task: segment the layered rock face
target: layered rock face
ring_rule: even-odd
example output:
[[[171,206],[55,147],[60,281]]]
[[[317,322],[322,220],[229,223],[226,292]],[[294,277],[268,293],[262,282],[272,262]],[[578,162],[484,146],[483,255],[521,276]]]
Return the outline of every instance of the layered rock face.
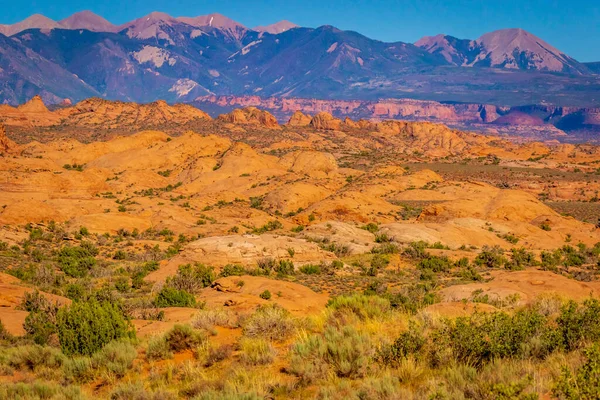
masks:
[[[4,125],[0,124],[0,155],[8,154],[9,153],[13,151],[17,148],[17,145],[11,140],[6,136],[6,131]]]

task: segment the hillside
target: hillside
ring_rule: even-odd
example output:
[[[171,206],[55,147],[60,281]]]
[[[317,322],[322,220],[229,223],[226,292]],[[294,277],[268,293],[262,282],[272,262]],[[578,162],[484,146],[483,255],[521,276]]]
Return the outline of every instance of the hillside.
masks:
[[[549,398],[566,372],[585,369],[600,328],[599,295],[600,231],[598,206],[600,146],[519,142],[457,130],[435,122],[341,119],[327,112],[293,113],[288,122],[279,122],[269,111],[247,105],[212,118],[195,107],[158,102],[140,104],[93,99],[48,108],[39,96],[18,107],[0,106],[7,130],[0,124],[0,398],[19,398],[23,392],[39,398],[109,399],[266,398],[347,398],[429,398],[439,392],[441,381],[448,398],[470,397],[474,389],[492,399],[512,393]],[[504,118],[540,122],[513,111]],[[537,382],[526,377],[523,371],[541,378]],[[507,332],[520,340],[506,341]]]

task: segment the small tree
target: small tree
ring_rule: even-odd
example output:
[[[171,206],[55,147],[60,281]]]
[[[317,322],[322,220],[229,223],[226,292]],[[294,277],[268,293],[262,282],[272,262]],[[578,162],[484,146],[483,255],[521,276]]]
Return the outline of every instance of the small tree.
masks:
[[[64,307],[59,310],[57,316],[57,328],[59,340],[63,353],[67,355],[90,355],[102,349],[105,345],[114,340],[127,337],[134,338],[135,332],[129,321],[117,306],[107,302],[100,302],[93,300],[84,302],[75,302],[69,307]]]

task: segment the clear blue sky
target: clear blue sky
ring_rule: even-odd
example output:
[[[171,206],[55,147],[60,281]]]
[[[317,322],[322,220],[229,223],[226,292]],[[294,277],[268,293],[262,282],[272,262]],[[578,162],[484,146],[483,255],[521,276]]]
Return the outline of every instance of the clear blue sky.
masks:
[[[413,42],[423,36],[444,33],[463,38],[477,38],[483,33],[498,29],[518,27],[530,31],[566,53],[581,61],[600,61],[600,0],[461,0],[387,0],[356,0],[352,1],[332,0],[288,0],[284,1],[264,0],[172,0],[168,1],[148,0],[23,0],[18,2],[13,0],[0,0],[0,23],[13,23],[37,12],[57,20],[67,17],[74,12],[89,9],[116,24],[120,24],[153,11],[161,11],[176,16],[193,16],[217,12],[228,16],[249,27],[267,24],[286,19],[303,26],[314,27],[327,24],[346,30],[355,30],[369,37],[385,41],[398,41]]]

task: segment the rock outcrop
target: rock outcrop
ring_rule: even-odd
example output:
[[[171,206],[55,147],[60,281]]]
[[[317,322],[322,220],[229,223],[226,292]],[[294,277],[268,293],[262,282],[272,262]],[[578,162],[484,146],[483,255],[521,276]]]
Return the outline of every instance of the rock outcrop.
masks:
[[[310,116],[305,114],[300,111],[296,111],[290,118],[287,123],[287,125],[292,126],[306,126],[310,124],[312,119]]]
[[[279,129],[280,127],[275,117],[267,111],[260,110],[254,107],[245,107],[247,108],[237,109],[227,114],[223,114],[218,117],[218,120],[228,123],[239,124],[257,125],[260,126],[273,129]]]
[[[330,114],[326,112],[320,112],[312,118],[310,124],[313,128],[321,130],[340,130],[342,125],[342,121],[334,117]]]

